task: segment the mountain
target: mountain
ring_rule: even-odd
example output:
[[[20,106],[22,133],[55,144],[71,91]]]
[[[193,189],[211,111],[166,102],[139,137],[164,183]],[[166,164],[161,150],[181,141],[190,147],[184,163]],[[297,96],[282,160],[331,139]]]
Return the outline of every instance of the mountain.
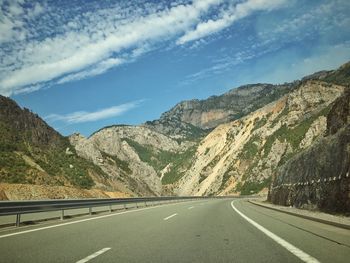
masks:
[[[347,138],[343,127],[348,122],[348,104],[339,100],[350,86],[350,62],[336,70],[317,72],[298,81],[281,85],[263,84],[245,85],[219,96],[214,96],[204,100],[194,100],[181,102],[167,112],[161,115],[160,119],[136,126],[116,125],[102,128],[87,138],[79,134],[64,137],[50,127],[39,117],[26,109],[22,109],[10,98],[0,97],[0,190],[0,197],[6,195],[9,199],[19,188],[31,192],[40,191],[39,197],[60,198],[70,196],[101,196],[131,195],[137,196],[170,195],[240,195],[258,193],[267,190],[272,180],[275,188],[277,182],[284,182],[295,176],[292,172],[295,165],[303,159],[310,161],[316,169],[323,169],[319,159],[315,157],[323,145],[334,145],[324,149],[337,153],[339,158],[346,156],[340,144]],[[270,199],[277,203],[289,203],[279,193],[270,189]],[[65,188],[50,188],[50,194],[39,187],[32,188],[40,185]],[[303,177],[308,173],[305,164],[299,170]],[[345,159],[341,159],[339,167],[346,167]],[[331,158],[324,152],[324,158]],[[339,153],[332,148],[338,147]],[[334,163],[337,159],[328,159]]]
[[[160,119],[144,123],[149,128],[174,138],[183,139],[193,139],[208,134],[214,128],[221,124],[229,122],[238,119],[279,98],[290,91],[299,83],[297,81],[292,83],[287,83],[282,85],[262,84],[255,84],[242,86],[231,90],[219,96],[213,96],[203,100],[191,100],[181,102],[171,109],[161,115]]]
[[[303,149],[307,148],[320,138],[326,131],[326,116],[330,108],[331,103],[341,96],[345,87],[316,80],[308,80],[300,83],[292,92],[273,102],[235,121],[220,125],[200,142],[191,169],[187,171],[177,185],[177,191],[178,195],[247,194],[256,193],[269,185],[273,173],[285,162]]]
[[[0,96],[0,183],[54,186],[59,186],[78,189],[90,189],[99,183],[103,184],[106,190],[117,190],[117,187],[109,182],[107,174],[102,171],[99,167],[85,160],[77,155],[74,148],[70,143],[68,138],[62,136],[56,131],[45,123],[39,116],[33,113],[29,109],[19,107],[14,101],[4,96]],[[8,185],[1,185],[0,190],[9,189]],[[88,191],[80,192],[82,196],[89,196]],[[3,199],[7,195],[2,193]],[[79,191],[76,191],[76,195],[79,196]]]
[[[243,86],[219,96],[200,101],[198,100],[181,102],[169,111],[163,114],[160,119],[140,126],[116,125],[103,128],[93,134],[88,139],[78,134],[70,136],[70,142],[74,145],[78,155],[92,162],[115,179],[121,181],[134,193],[138,195],[174,195],[177,190],[176,182],[186,174],[193,162],[200,140],[219,124],[239,117],[281,96],[296,87],[297,82],[281,85],[260,84]]]
[[[88,138],[83,137],[79,134],[75,134],[70,137],[70,140],[79,155],[91,161],[100,167],[106,173],[122,182],[133,192],[139,195],[161,195],[163,192],[161,181],[165,173],[161,171],[170,163],[172,159],[177,158],[181,151],[187,148],[185,144],[180,145],[176,140],[142,126],[117,126],[106,127],[95,133]]]

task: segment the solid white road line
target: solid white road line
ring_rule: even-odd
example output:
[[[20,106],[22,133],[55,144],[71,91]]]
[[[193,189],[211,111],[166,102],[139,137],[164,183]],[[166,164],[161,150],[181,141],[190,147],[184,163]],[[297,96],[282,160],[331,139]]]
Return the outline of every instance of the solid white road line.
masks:
[[[104,248],[92,254],[87,257],[76,262],[77,263],[83,263],[87,262],[96,257],[102,254],[111,249],[112,248]]]
[[[301,250],[273,233],[262,226],[242,213],[233,205],[234,201],[233,202],[232,200],[231,205],[234,211],[235,211],[248,222],[261,231],[280,245],[296,256],[303,261],[309,263],[319,263],[319,261]]]
[[[173,214],[163,219],[163,220],[167,220],[177,215],[177,213],[176,213],[174,214]]]
[[[190,206],[192,207],[188,207],[189,210],[194,208],[194,206]]]

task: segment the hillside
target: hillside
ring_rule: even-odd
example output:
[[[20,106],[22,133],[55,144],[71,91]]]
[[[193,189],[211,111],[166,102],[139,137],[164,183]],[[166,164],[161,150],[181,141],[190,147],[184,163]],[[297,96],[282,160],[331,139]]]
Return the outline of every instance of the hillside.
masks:
[[[278,169],[274,175],[269,194],[269,200],[276,204],[292,206],[311,209],[319,209],[328,212],[349,213],[350,209],[350,176],[349,178],[350,167],[350,91],[348,90],[343,96],[337,99],[329,112],[327,116],[327,123],[326,136],[318,141],[309,148],[301,152]]]
[[[12,100],[6,97],[0,96],[0,183],[43,185],[48,186],[61,186],[72,187],[78,189],[90,189],[102,185],[109,190],[117,190],[117,187],[108,181],[108,175],[102,171],[99,167],[78,156],[67,138],[62,136],[52,128],[45,123],[39,116],[26,109],[22,109]]]
[[[344,126],[348,115],[341,110],[346,103],[337,108],[340,115],[333,114],[335,102],[342,95],[349,85],[349,62],[336,70],[318,72],[295,82],[281,85],[259,84],[242,86],[219,96],[214,96],[207,99],[181,102],[169,111],[163,114],[160,119],[139,126],[117,125],[102,128],[87,138],[79,134],[74,134],[67,138],[62,136],[29,110],[20,108],[13,100],[0,96],[0,183],[0,196],[4,195],[3,189],[14,192],[19,188],[24,189],[23,184],[28,185],[31,192],[41,191],[30,196],[51,196],[40,188],[31,186],[60,187],[52,189],[58,199],[64,196],[113,196],[132,195],[143,196],[166,195],[223,195],[252,194],[268,188],[273,175],[278,174],[286,165],[300,154],[311,149],[328,134],[334,134],[333,130]],[[79,189],[91,189],[78,192]]]
[[[330,104],[343,93],[345,87],[316,80],[309,80],[302,82],[290,93],[280,99],[261,108],[233,122],[220,125],[201,141],[198,148],[191,168],[178,183],[177,189],[178,195],[245,194],[256,193],[269,185],[271,177],[278,167],[303,149],[307,148],[324,135],[326,128],[326,117],[330,108]]]

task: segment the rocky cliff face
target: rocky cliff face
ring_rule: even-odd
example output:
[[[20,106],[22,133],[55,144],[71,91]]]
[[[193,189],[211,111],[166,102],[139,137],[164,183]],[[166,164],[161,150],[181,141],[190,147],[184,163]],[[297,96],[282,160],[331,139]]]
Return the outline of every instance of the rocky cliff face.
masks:
[[[327,124],[326,137],[321,139],[310,147],[300,153],[290,160],[278,170],[274,176],[269,195],[269,200],[276,204],[287,205],[304,208],[323,210],[329,212],[350,212],[350,179],[349,175],[350,165],[350,114],[349,110],[350,102],[350,93],[348,89],[345,94],[335,101],[327,117]]]
[[[296,86],[298,82],[282,85],[260,84],[248,85],[239,87],[219,96],[213,96],[204,100],[196,100],[184,101],[178,104],[170,110],[162,114],[159,120],[148,122],[145,124],[152,129],[175,138],[197,138],[201,135],[203,135],[219,125],[225,123],[235,120],[279,98],[290,91]]]
[[[177,184],[177,193],[181,195],[191,195],[230,194],[235,193],[248,194],[255,193],[268,186],[272,175],[277,168],[303,149],[307,148],[322,137],[326,131],[326,117],[330,108],[330,104],[340,96],[344,90],[343,86],[331,84],[321,81],[309,80],[302,82],[289,94],[274,102],[231,123],[220,125],[201,141],[198,148],[191,168]]]
[[[111,126],[103,129],[95,133],[87,139],[77,134],[71,136],[70,141],[74,145],[77,152],[80,156],[90,160],[108,174],[114,180],[123,182],[128,189],[139,195],[154,195],[169,194],[162,186],[162,182],[169,178],[168,174],[174,171],[173,163],[194,143],[184,143],[180,144],[176,141],[162,134],[156,132],[144,126]]]

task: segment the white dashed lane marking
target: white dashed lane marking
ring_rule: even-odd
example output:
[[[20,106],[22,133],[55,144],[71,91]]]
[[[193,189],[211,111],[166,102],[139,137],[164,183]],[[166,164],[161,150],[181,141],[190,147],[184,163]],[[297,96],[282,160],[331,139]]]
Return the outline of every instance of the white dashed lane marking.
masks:
[[[92,254],[87,257],[76,262],[77,263],[84,263],[89,261],[94,258],[95,258],[100,255],[111,249],[112,248],[104,248]]]
[[[177,213],[176,213],[174,214],[173,214],[163,219],[163,220],[167,220],[177,215]]]

